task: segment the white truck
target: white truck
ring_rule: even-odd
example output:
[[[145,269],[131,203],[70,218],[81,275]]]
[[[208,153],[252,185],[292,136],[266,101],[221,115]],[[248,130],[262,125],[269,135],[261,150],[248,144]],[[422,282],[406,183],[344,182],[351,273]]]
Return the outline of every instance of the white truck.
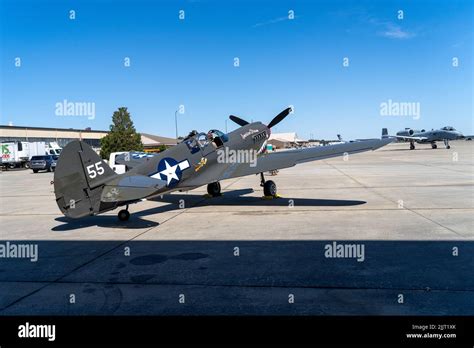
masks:
[[[124,161],[130,161],[132,165],[133,164],[137,164],[141,159],[145,157],[149,158],[154,156],[156,154],[151,153],[132,151],[127,151],[123,152],[112,152],[109,157],[108,164],[117,174],[124,174],[127,170],[127,164],[116,163],[116,157],[120,155],[125,154]],[[124,160],[122,159],[122,163]]]
[[[46,150],[45,154],[50,155],[54,155],[59,156],[62,149],[56,142],[49,142],[46,146]],[[31,159],[31,156],[30,157]]]
[[[7,168],[24,167],[29,168],[29,161],[32,156],[43,155],[47,154],[46,150],[46,146],[45,142],[33,142],[13,141],[1,142],[1,156],[2,154],[1,165]]]
[[[112,152],[110,154],[108,163],[111,168],[118,174],[122,174],[126,172],[126,165],[122,164],[116,164],[115,159],[117,155],[125,154],[129,152]]]

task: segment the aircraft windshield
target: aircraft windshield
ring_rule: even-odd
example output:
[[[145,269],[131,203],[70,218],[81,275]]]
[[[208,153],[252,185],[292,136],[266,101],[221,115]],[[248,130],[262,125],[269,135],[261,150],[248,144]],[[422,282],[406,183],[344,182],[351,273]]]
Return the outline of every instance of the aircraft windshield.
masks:
[[[456,130],[452,127],[448,126],[444,127],[443,126],[442,130],[450,131],[454,131]]]

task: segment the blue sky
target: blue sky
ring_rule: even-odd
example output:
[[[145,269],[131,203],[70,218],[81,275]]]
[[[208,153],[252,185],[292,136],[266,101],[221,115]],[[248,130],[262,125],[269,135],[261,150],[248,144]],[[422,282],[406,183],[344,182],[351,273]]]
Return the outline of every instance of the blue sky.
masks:
[[[43,1],[1,0],[1,124],[73,128],[108,129],[113,111],[122,106],[127,106],[139,131],[167,136],[175,135],[174,114],[179,105],[185,105],[185,113],[178,116],[180,136],[192,129],[205,130],[212,128],[225,129],[225,119],[231,114],[268,123],[276,113],[293,104],[296,111],[276,127],[273,132],[296,131],[300,137],[333,138],[340,132],[347,139],[379,136],[381,127],[388,127],[391,134],[405,127],[428,129],[451,125],[465,133],[473,134],[473,4],[472,0],[420,1],[206,1]],[[56,116],[55,104],[64,100],[95,103],[95,118],[91,120],[83,116]],[[405,116],[381,116],[379,104],[389,101],[420,103],[420,118]],[[76,19],[69,20],[69,10],[76,10]],[[185,20],[178,19],[180,9],[185,11]],[[234,57],[240,58],[240,67],[234,67]],[[349,58],[349,67],[343,67],[343,57]],[[124,67],[125,56],[130,58],[130,67]],[[16,57],[21,58],[21,67],[14,66]],[[398,10],[403,10],[403,19],[397,19]],[[228,120],[228,131],[237,127]],[[453,57],[457,57],[459,64],[453,68]],[[290,10],[294,11],[294,19],[287,18]]]

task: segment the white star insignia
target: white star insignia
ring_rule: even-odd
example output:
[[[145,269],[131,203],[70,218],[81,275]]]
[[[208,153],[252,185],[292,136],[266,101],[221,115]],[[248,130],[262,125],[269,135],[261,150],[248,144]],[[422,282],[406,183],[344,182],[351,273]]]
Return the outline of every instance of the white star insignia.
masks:
[[[179,164],[173,165],[175,166],[170,166],[168,162],[165,159],[165,164],[166,168],[160,172],[158,173],[165,175],[167,178],[167,185],[169,185],[172,179],[179,181],[179,179],[176,173],[177,168]]]

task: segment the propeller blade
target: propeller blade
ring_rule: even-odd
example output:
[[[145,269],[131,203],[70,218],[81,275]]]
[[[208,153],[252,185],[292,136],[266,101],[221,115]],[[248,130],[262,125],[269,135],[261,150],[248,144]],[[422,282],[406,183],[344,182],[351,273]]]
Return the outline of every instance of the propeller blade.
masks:
[[[232,115],[230,115],[229,118],[234,122],[241,126],[245,126],[246,125],[250,123],[236,116]]]
[[[281,112],[275,117],[272,120],[268,125],[268,126],[266,127],[271,128],[276,125],[284,119],[292,110],[290,107]]]

